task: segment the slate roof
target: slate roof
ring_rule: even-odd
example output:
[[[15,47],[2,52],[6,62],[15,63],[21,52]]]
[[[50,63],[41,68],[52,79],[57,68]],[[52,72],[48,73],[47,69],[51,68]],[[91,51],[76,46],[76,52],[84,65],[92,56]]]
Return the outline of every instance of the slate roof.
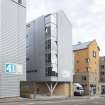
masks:
[[[89,44],[93,41],[88,41],[90,42],[82,42],[84,43],[80,42],[78,44],[71,46],[73,47],[73,51],[80,50],[87,48],[88,48]]]

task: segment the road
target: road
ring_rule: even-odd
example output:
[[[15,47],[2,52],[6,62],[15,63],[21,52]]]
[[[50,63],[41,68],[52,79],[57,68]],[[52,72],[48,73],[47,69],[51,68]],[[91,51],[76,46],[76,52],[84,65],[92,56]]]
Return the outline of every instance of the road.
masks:
[[[74,99],[60,100],[56,101],[58,100],[54,101],[34,101],[20,102],[12,102],[4,103],[0,103],[0,105],[105,105],[105,97],[101,97],[99,98],[85,99]]]

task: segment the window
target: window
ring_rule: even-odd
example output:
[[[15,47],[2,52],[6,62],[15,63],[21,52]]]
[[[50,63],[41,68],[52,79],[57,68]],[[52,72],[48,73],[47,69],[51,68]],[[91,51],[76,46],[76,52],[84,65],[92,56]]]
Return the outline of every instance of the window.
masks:
[[[45,29],[46,35],[51,35],[51,27],[50,26],[46,26]]]
[[[26,38],[28,38],[28,34],[27,33]]]
[[[36,68],[35,70],[28,70],[27,73],[32,73],[37,72]]]
[[[56,55],[57,58],[58,56],[58,54],[54,54]]]
[[[96,51],[93,51],[93,57],[96,57]]]
[[[46,46],[45,44],[46,49],[51,49],[51,40],[46,40]]]
[[[82,80],[86,80],[86,76],[82,76]]]
[[[105,67],[104,65],[101,65],[101,69],[104,69]]]
[[[18,0],[18,3],[21,4],[22,4],[22,0]]]
[[[105,57],[101,59],[103,60],[101,61],[105,62]]]
[[[47,69],[46,67],[46,76],[56,76],[57,78],[58,74],[58,73],[54,71],[52,71],[52,67],[48,67]]]
[[[51,76],[52,67],[48,67],[48,76]]]
[[[86,67],[86,71],[89,71],[89,67]]]
[[[47,63],[51,63],[51,53],[47,54],[46,55],[46,61]]]
[[[79,63],[78,59],[76,62]]]
[[[86,63],[89,63],[91,61],[89,60],[91,59],[87,58],[85,59]]]
[[[101,75],[104,75],[105,73],[103,72],[101,72]]]
[[[31,58],[26,58],[26,61],[29,61],[30,59]]]
[[[27,28],[30,28],[31,24],[27,24],[27,26],[26,24]]]
[[[104,80],[102,76],[100,80],[103,81]]]
[[[58,41],[55,41],[56,45],[58,44]]]
[[[79,72],[79,69],[77,69],[77,72]]]

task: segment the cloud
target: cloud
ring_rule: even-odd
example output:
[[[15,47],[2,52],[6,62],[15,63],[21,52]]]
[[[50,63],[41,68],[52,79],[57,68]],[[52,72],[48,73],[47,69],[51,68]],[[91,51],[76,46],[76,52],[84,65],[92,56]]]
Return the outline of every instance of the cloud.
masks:
[[[44,0],[27,0],[27,22],[28,22],[35,19],[40,16],[44,14],[46,11],[45,3]]]
[[[79,41],[87,41],[91,40],[96,39],[99,44],[101,49],[102,49],[100,54],[103,55],[105,55],[104,43],[105,37],[104,38],[105,32],[105,0],[27,0],[27,22],[28,22],[44,14],[45,14],[59,10],[63,10],[71,22],[73,27],[73,34],[72,32],[73,38],[73,44],[78,42]]]
[[[91,8],[94,13],[101,12],[103,12],[104,11],[105,13],[105,0],[94,0],[94,4]]]

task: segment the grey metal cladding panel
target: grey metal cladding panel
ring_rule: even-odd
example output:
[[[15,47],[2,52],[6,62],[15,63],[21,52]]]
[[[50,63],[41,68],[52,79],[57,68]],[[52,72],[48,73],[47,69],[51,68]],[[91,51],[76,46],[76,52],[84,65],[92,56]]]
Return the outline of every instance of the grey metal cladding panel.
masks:
[[[1,0],[0,1],[0,37],[1,35]]]
[[[19,96],[20,92],[19,93],[20,90],[19,85],[20,87],[19,83],[20,85],[20,77],[16,75],[8,75],[4,74],[4,76],[2,73],[2,77],[1,82],[2,80],[0,89],[1,91],[1,96],[0,97],[3,96],[4,97],[8,97]]]
[[[25,34],[25,13],[23,13],[26,11],[19,6],[15,5],[9,0],[2,0],[2,13],[1,17],[2,25],[0,43],[1,41],[1,52],[0,50],[2,57],[1,55],[2,62],[1,60],[2,67],[0,69],[2,70],[1,74],[0,78],[1,77],[0,91],[1,91],[0,97],[8,97],[19,96],[19,90],[20,92],[19,84],[20,80],[25,80],[25,61],[26,57],[25,53],[26,53],[25,49],[26,44],[25,39],[26,32]],[[5,64],[6,63],[12,63],[23,64],[24,70],[23,75],[11,75],[4,73],[3,64]]]
[[[39,72],[32,74],[27,74],[27,79],[31,81],[31,80],[40,81],[46,81],[47,79],[45,76],[45,29],[44,20],[44,16],[41,17],[37,19],[31,23],[31,28],[30,30],[31,32],[28,31],[29,34],[32,34],[28,37],[31,37],[31,42],[29,42],[33,44],[32,45],[30,44],[31,46],[26,50],[30,50],[28,52],[29,57],[30,55],[30,60],[28,64],[28,67],[27,68],[31,70],[35,70],[35,69]]]
[[[0,1],[0,41],[1,39],[1,0]],[[0,63],[1,61],[1,40],[0,42]],[[1,75],[0,77],[0,88],[1,86]],[[1,72],[1,62],[0,64],[0,74]],[[0,97],[1,95],[1,89],[0,91]]]
[[[58,27],[58,74],[59,78],[58,76],[58,81],[72,81],[73,77],[73,67],[72,63],[73,65],[72,60],[72,26],[71,24],[63,12],[59,12],[57,13]]]
[[[26,9],[22,8],[19,8],[18,12],[19,10],[18,15],[18,31],[19,29],[18,34],[18,58],[19,56],[18,61],[19,64],[23,64],[23,71],[24,69],[22,78],[19,79],[24,80],[26,80],[26,26],[25,28],[26,22]]]
[[[0,41],[1,39],[1,0],[0,1]],[[0,63],[1,61],[1,41],[0,43]],[[0,70],[1,72],[1,68],[0,66]]]

